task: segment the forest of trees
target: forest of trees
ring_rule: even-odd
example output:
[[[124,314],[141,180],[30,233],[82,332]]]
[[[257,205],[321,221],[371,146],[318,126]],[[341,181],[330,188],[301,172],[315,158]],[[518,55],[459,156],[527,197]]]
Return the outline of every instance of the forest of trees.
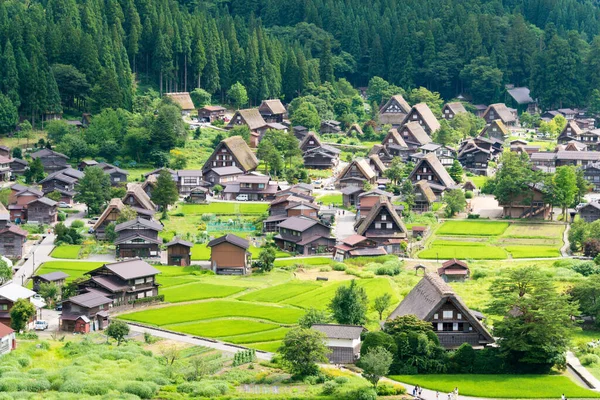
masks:
[[[316,85],[343,77],[356,86],[365,86],[374,75],[406,89],[423,86],[449,99],[462,92],[472,95],[475,102],[503,101],[503,84],[527,85],[545,108],[600,104],[600,71],[600,9],[593,0],[378,0],[371,2],[360,0],[41,0],[4,0],[0,6],[0,107],[7,111],[11,105],[34,124],[43,113],[59,113],[64,107],[95,112],[110,107],[132,110],[136,81],[158,87],[160,92],[189,91],[196,87],[203,87],[217,99],[224,99],[228,89],[238,81],[246,87],[250,104],[254,105],[264,98],[280,97],[288,101],[302,94],[311,82]]]

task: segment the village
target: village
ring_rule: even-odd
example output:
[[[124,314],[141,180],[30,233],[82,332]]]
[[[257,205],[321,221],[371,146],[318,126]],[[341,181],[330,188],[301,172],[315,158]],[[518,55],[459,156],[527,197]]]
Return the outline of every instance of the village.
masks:
[[[495,386],[479,374],[483,386],[473,386],[468,373],[518,374],[498,397],[545,398],[571,392],[570,398],[595,398],[600,390],[600,355],[594,349],[600,333],[594,330],[595,312],[586,304],[600,249],[594,230],[600,215],[600,180],[599,131],[585,110],[561,109],[541,112],[526,88],[507,87],[507,102],[482,105],[459,100],[443,104],[410,103],[400,94],[384,99],[367,124],[322,120],[308,128],[294,123],[305,118],[278,99],[263,100],[256,108],[234,109],[219,105],[196,107],[189,93],[166,93],[164,98],[176,107],[187,130],[185,148],[200,140],[210,143],[204,157],[193,161],[194,168],[139,168],[82,157],[68,157],[40,140],[32,147],[10,140],[14,147],[0,146],[0,167],[4,197],[0,211],[0,251],[5,268],[0,289],[2,353],[17,351],[24,331],[35,332],[42,338],[104,334],[116,338],[149,338],[236,355],[234,365],[286,356],[294,333],[308,343],[312,333],[324,343],[325,360],[314,354],[315,362],[328,363],[351,379],[369,366],[368,349],[390,363],[374,382],[380,395],[410,395],[426,399],[438,398],[448,385],[415,374],[452,374],[452,383],[466,396],[494,398],[481,389]],[[521,394],[518,368],[499,358],[505,342],[496,329],[508,304],[491,306],[499,293],[494,293],[495,279],[526,279],[513,272],[523,270],[536,276],[530,265],[568,287],[563,305],[538,312],[565,310],[553,317],[564,322],[576,315],[579,323],[561,327],[561,347],[553,354],[568,371],[534,383],[530,394]],[[431,332],[419,338],[442,353],[412,349],[413,354],[428,361],[419,367],[383,343],[411,332]],[[49,120],[82,135],[95,128],[93,115],[84,114],[81,120]],[[555,364],[541,359],[522,371],[548,374]],[[466,121],[475,132],[453,141],[446,138],[462,126],[454,121]],[[471,367],[450,367],[467,351],[475,351]],[[543,125],[554,124],[554,133],[544,132],[523,118],[536,115]],[[342,383],[324,382],[323,392],[343,393]],[[110,326],[121,327],[125,331],[116,335]]]

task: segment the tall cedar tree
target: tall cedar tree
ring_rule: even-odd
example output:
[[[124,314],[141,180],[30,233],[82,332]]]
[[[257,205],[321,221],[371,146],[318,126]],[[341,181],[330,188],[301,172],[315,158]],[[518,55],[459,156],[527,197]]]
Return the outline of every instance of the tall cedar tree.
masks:
[[[352,280],[349,286],[341,286],[337,289],[334,297],[329,304],[329,309],[331,310],[333,317],[339,324],[360,325],[366,323],[368,306],[368,298],[365,289],[357,285],[356,281]]]
[[[156,204],[160,206],[163,212],[163,219],[167,214],[168,206],[174,204],[179,198],[177,186],[171,175],[168,171],[163,169],[161,170],[157,179],[155,187],[151,195],[152,201]]]
[[[111,192],[111,184],[109,175],[105,174],[101,168],[97,167],[87,167],[84,173],[84,177],[79,180],[75,187],[76,192],[75,201],[83,203],[88,207],[88,215],[94,215],[99,214],[104,204],[110,200]]]

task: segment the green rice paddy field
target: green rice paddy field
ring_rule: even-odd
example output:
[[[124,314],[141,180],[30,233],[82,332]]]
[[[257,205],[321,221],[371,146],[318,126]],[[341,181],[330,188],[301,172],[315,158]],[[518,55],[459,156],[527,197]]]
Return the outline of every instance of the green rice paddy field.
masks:
[[[437,229],[429,240],[425,249],[418,253],[418,257],[424,259],[445,259],[456,258],[465,259],[500,260],[510,258],[516,259],[523,258],[545,258],[560,257],[560,249],[563,245],[562,236],[565,229],[563,225],[546,223],[532,223],[493,221],[446,221]]]

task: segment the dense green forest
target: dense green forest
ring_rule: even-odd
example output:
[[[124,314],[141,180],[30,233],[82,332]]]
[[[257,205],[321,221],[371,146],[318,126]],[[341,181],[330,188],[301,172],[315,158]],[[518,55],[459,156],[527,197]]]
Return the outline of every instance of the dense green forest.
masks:
[[[304,92],[309,85],[344,77],[355,86],[365,86],[371,77],[378,76],[406,89],[423,86],[449,99],[460,93],[470,93],[476,102],[502,100],[503,84],[528,85],[544,107],[588,105],[600,99],[600,60],[600,8],[591,0],[229,0],[5,0],[0,3],[0,90],[0,108],[17,107],[21,115],[35,122],[43,112],[59,112],[63,107],[96,112],[106,107],[132,109],[136,82],[157,87],[163,92],[190,90],[199,86],[221,99],[232,84],[239,81],[247,88],[251,105],[264,98],[281,97],[288,101]]]

